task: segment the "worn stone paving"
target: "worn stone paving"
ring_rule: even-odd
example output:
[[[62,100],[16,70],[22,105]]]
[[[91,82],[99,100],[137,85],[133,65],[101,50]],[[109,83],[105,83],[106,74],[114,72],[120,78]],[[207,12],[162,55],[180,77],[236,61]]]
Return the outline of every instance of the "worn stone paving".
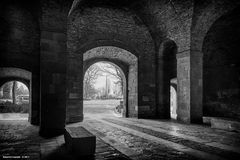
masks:
[[[184,159],[188,160],[197,159],[199,158],[194,157],[170,148],[154,142],[149,141],[146,139],[133,135],[122,130],[117,128],[111,127],[95,120],[89,120],[84,123],[89,127],[93,128],[97,130],[107,137],[110,137],[115,141],[111,143],[119,143],[123,144],[127,147],[133,149],[137,154],[133,157],[130,158],[134,159],[138,159],[142,160],[147,159],[175,159],[180,160]]]
[[[240,156],[240,154],[234,152],[228,151],[214,147],[208,146],[207,145],[192,141],[181,138],[164,133],[159,132],[145,128],[130,124],[126,122],[127,123],[124,123],[115,119],[108,119],[104,118],[103,120],[123,126],[140,131],[141,132],[146,133],[153,136],[164,139],[170,141],[190,147],[194,149],[200,150],[206,152],[213,154],[216,154],[229,159],[238,159]]]
[[[18,158],[27,159],[40,159],[40,142],[42,138],[38,136],[38,127],[30,125],[27,121],[19,120],[18,121],[14,120],[15,121],[9,120],[5,120],[7,121],[0,121],[0,154],[1,158],[8,159]]]
[[[197,125],[188,125],[166,120],[161,121],[155,120],[149,120],[125,118],[117,118],[108,114],[99,116],[99,115],[89,113],[85,118],[85,126],[93,129],[98,136],[103,137],[105,141],[121,150],[127,155],[133,159],[182,159],[237,159],[240,155],[240,135],[237,133],[224,131],[210,128],[209,126]],[[159,143],[154,142],[150,141],[151,137],[159,138]],[[163,149],[164,144],[160,143],[162,141],[166,142],[171,142],[171,145],[165,145],[166,150]],[[174,153],[168,151],[175,151],[180,154],[174,158]],[[128,149],[135,153],[132,155],[126,152],[127,148]],[[171,148],[173,142],[177,147]],[[161,145],[155,148],[154,145]],[[181,149],[177,149],[180,144]],[[159,153],[165,153],[160,156]],[[135,135],[131,133],[136,132]],[[188,157],[184,157],[186,154]],[[181,154],[184,156],[179,156]]]
[[[189,136],[197,137],[198,138],[203,139],[210,142],[217,142],[223,144],[229,145],[231,146],[235,146],[239,147],[240,145],[240,134],[235,132],[227,132],[223,130],[213,129],[208,126],[198,125],[189,125],[172,122],[173,121],[164,120],[158,121],[160,120],[155,120],[135,119],[129,119],[131,118],[127,119],[126,120],[134,123],[147,125],[151,126],[155,128],[160,128],[169,132],[173,132],[186,135]]]
[[[49,139],[45,140],[46,141],[41,142],[41,159],[46,160],[60,159],[75,160],[79,159],[96,160],[111,160],[115,159],[124,160],[129,160],[129,158],[124,155],[123,154],[101,140],[102,139],[97,138],[96,143],[96,150],[95,155],[91,156],[77,157],[72,154],[68,152],[67,152],[66,148],[64,144],[65,143],[63,135]]]
[[[184,159],[189,160],[207,159],[211,160],[220,159],[238,159],[240,156],[240,137],[238,133],[224,131],[213,129],[207,126],[197,125],[186,125],[170,121],[160,121],[136,119],[114,117],[109,110],[105,115],[100,116],[96,113],[87,115],[85,117],[84,122],[71,124],[66,126],[77,127],[82,126],[97,136],[96,152],[94,156],[90,157],[76,157],[66,151],[64,139],[63,135],[51,138],[43,138],[38,135],[39,127],[30,125],[27,121],[20,120],[16,121],[10,120],[0,121],[0,152],[1,158],[11,159],[11,156],[21,156],[20,158],[49,160],[54,159],[67,159],[72,160],[81,159],[112,160],[116,159],[125,160],[131,159],[136,160],[173,159],[180,160]]]
[[[65,143],[63,135],[51,138],[44,138],[39,136],[38,133],[39,127],[31,125],[26,121],[20,120],[5,120],[0,122],[0,159],[41,159],[46,160],[65,159],[70,160],[83,159],[92,160],[90,159],[97,160],[112,160],[116,159],[123,160],[129,160],[129,158],[108,144],[103,141],[99,138],[97,138],[96,145],[96,152],[94,156],[90,157],[76,157],[70,153],[66,152]]]

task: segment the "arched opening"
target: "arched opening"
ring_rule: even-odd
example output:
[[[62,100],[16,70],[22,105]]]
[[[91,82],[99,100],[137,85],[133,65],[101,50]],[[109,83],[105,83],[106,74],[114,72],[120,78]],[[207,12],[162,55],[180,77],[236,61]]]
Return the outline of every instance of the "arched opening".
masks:
[[[211,117],[221,117],[235,119],[240,120],[240,59],[239,49],[240,39],[240,11],[238,7],[238,9],[229,14],[225,15],[220,18],[212,25],[207,34],[204,40],[203,46],[202,51],[203,49],[203,115]]]
[[[3,86],[9,82],[10,82],[10,84],[15,81],[17,86],[19,83],[19,87],[26,91],[24,91],[22,92],[25,92],[20,95],[22,95],[22,99],[29,99],[27,100],[21,100],[24,101],[29,101],[28,108],[28,114],[24,117],[28,117],[28,121],[32,124],[39,118],[38,116],[39,108],[38,108],[32,104],[34,103],[32,100],[32,95],[36,93],[32,93],[32,73],[26,70],[18,68],[10,68],[5,67],[7,68],[0,68],[0,84],[1,90]],[[28,95],[30,96],[25,96],[28,89]],[[14,101],[10,101],[11,104]],[[17,98],[16,95],[15,97]],[[17,88],[16,86],[15,88]],[[18,98],[20,98],[21,96]],[[3,92],[2,93],[3,95]]]
[[[126,81],[125,74],[121,68],[117,64],[107,61],[98,61],[90,65],[87,69],[84,69],[85,72],[83,82],[83,112],[86,117],[90,117],[98,115],[99,116],[113,116],[122,117],[126,116],[127,104],[127,97],[126,88],[127,86]]]
[[[161,118],[167,118],[176,119],[177,117],[177,65],[176,55],[177,51],[177,46],[175,42],[171,40],[166,40],[161,44],[159,53],[158,62],[158,113],[158,117]]]
[[[29,85],[24,83],[24,82],[13,80],[15,81],[9,81],[3,84],[0,88],[0,119],[3,120],[28,120],[29,116],[30,106],[30,102]]]
[[[177,119],[177,79],[175,78],[173,79],[171,79],[170,84],[170,115],[171,119]]]
[[[83,59],[82,65],[79,64],[78,68],[82,67],[82,72],[81,70],[75,71],[83,76],[81,77],[72,79],[72,90],[69,94],[68,104],[67,111],[67,122],[69,123],[83,120],[83,81],[84,75],[86,71],[89,67],[95,63],[103,61],[104,62],[109,62],[115,66],[117,66],[125,77],[125,85],[123,93],[123,111],[120,112],[123,117],[138,117],[138,60],[136,56],[130,52],[124,49],[118,47],[112,46],[101,46],[84,50],[82,55],[78,57]],[[78,105],[71,105],[76,103]]]
[[[137,97],[138,95],[137,90],[138,86],[137,67],[138,69],[137,57],[128,51],[118,47],[110,46],[101,46],[103,47],[98,47],[91,49],[84,53],[83,58],[84,63],[83,68],[84,71],[91,65],[97,62],[103,61],[108,63],[118,68],[124,78],[123,79],[123,100],[122,104],[123,110],[121,114],[123,117],[127,117],[131,116],[132,117],[137,116],[137,110],[138,102]]]

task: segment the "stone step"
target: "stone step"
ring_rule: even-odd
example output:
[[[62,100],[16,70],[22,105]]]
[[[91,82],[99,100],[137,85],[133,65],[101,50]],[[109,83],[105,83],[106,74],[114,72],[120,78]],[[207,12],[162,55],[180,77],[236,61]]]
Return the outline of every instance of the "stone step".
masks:
[[[209,125],[211,125],[211,118],[213,117],[203,117],[203,123]]]
[[[240,122],[238,121],[226,118],[216,117],[211,117],[204,119],[207,120],[205,121],[209,123],[209,118],[210,120],[211,128],[221,129],[222,130],[231,131],[240,132]]]

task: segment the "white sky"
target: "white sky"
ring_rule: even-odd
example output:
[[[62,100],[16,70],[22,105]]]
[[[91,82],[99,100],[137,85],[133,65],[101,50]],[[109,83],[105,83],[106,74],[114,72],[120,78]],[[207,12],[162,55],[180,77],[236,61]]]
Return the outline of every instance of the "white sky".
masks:
[[[111,76],[111,75],[107,73],[103,73],[103,76],[99,76],[96,80],[96,83],[94,85],[96,89],[103,88],[106,84],[106,75],[110,81],[111,85],[112,86],[117,79],[113,76]],[[93,64],[96,65],[97,65],[101,67],[101,66],[105,67],[103,66],[112,65],[109,63],[98,62],[98,63]]]
[[[27,86],[21,82],[17,81],[17,86],[19,87],[21,86],[25,89],[23,90],[28,90]]]
[[[27,86],[23,83],[19,81],[17,81],[17,87],[23,87],[24,90],[28,90]],[[10,81],[1,86],[1,90],[2,89],[4,85],[11,82],[12,84],[12,81]]]

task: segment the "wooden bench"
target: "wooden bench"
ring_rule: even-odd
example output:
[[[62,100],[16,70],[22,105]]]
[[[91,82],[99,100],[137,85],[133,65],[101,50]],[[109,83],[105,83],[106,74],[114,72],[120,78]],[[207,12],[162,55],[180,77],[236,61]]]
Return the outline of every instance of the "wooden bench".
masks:
[[[94,155],[96,148],[96,136],[92,134],[84,128],[82,127],[66,127],[65,130],[64,137],[66,146],[68,151],[71,152],[77,156],[89,156]]]

